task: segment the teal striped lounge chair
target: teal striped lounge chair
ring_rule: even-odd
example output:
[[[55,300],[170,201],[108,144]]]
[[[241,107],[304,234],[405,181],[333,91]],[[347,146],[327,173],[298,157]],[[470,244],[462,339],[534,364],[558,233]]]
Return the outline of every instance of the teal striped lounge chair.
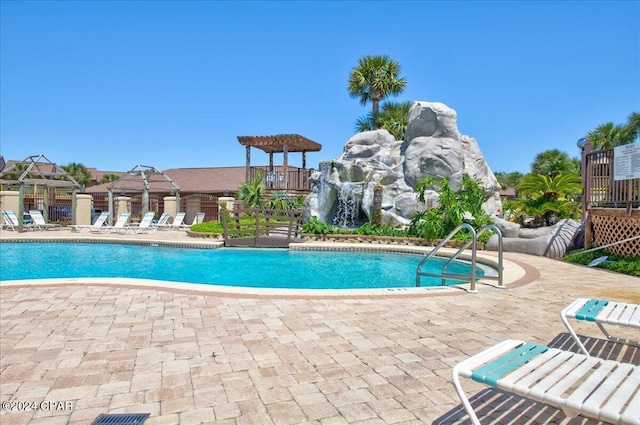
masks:
[[[452,377],[455,388],[472,423],[478,425],[480,422],[460,384],[460,377],[468,378],[483,384],[561,409],[570,418],[581,416],[615,424],[636,425],[640,424],[640,366],[590,356],[517,340],[506,340],[457,364],[452,371]]]
[[[597,325],[610,342],[611,341],[640,347],[639,341],[612,336],[605,328],[604,325],[614,325],[630,327],[640,330],[640,305],[636,304],[594,299],[580,298],[572,302],[571,304],[561,311],[561,319],[571,335],[584,354],[589,355],[589,353],[570,324],[568,319],[572,319],[593,322]]]

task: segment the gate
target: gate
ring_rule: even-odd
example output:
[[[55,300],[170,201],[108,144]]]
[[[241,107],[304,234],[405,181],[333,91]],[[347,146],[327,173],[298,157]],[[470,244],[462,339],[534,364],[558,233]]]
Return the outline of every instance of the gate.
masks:
[[[207,194],[190,194],[180,197],[180,211],[186,212],[185,219],[185,223],[192,223],[197,213],[201,212],[205,214],[204,221],[219,221],[218,212],[218,196]]]

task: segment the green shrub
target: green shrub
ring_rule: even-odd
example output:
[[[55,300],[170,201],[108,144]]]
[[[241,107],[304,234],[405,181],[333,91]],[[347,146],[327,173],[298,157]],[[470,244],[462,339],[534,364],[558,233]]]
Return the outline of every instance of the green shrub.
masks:
[[[563,260],[572,263],[587,265],[596,259],[603,256],[607,256],[608,260],[599,264],[597,267],[633,276],[640,276],[640,256],[634,257],[621,257],[602,250],[589,252],[573,251],[566,255]]]
[[[386,236],[401,237],[406,236],[406,232],[400,229],[397,229],[390,226],[378,226],[371,222],[368,222],[353,231],[356,234],[374,236]]]
[[[191,230],[195,232],[209,233],[220,234],[223,232],[222,223],[213,221],[208,221],[210,222],[205,222],[197,224],[191,225]]]
[[[415,188],[418,193],[418,200],[425,202],[425,192],[433,188],[439,192],[439,206],[430,208],[415,215],[410,224],[407,235],[433,240],[444,238],[461,223],[469,223],[476,231],[485,225],[494,223],[491,217],[482,211],[482,204],[484,200],[484,190],[479,181],[474,180],[468,175],[464,173],[462,183],[458,192],[453,191],[448,179],[441,179],[438,183],[431,177],[423,177]],[[470,236],[468,231],[462,230],[453,239],[458,240],[467,240]],[[480,241],[486,241],[490,236],[489,232],[482,234]]]
[[[347,234],[350,232],[348,230],[336,227],[320,221],[315,215],[307,222],[302,225],[302,232],[310,234]]]

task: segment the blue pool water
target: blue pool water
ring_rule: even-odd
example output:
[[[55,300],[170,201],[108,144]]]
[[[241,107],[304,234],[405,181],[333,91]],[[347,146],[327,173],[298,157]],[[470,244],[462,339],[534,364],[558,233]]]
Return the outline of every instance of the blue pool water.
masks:
[[[256,249],[234,248],[206,249],[176,248],[152,246],[84,243],[0,243],[0,280],[94,277],[123,277],[235,286],[278,288],[331,289],[398,288],[415,286],[416,267],[423,257],[419,255],[363,252],[327,251],[298,251],[282,249]],[[452,272],[469,272],[470,266],[465,263],[454,263],[447,269]],[[421,286],[441,286],[441,279],[422,278]],[[432,264],[435,270],[440,270],[444,260],[434,259]]]

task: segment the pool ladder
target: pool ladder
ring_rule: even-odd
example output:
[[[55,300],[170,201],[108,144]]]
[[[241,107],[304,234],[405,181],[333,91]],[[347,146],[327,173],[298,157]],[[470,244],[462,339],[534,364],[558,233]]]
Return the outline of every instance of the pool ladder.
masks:
[[[498,281],[498,287],[504,287],[503,282],[503,240],[501,232],[495,225],[486,225],[481,227],[477,233],[471,225],[465,223],[461,223],[451,232],[430,252],[421,261],[417,267],[416,274],[416,287],[420,287],[420,280],[421,276],[435,277],[442,279],[442,286],[445,286],[447,279],[465,282],[470,282],[470,287],[469,292],[478,292],[475,288],[476,282],[477,252],[477,240],[480,235],[489,230],[494,231],[498,236],[498,272],[497,276],[490,276],[484,275],[482,279],[490,279]],[[455,235],[462,229],[468,230],[471,234],[472,238],[464,243],[449,259],[443,266],[440,273],[433,273],[422,270],[422,266],[431,258],[435,256],[438,250],[444,246]],[[445,269],[471,245],[471,270],[470,274],[450,273]]]

